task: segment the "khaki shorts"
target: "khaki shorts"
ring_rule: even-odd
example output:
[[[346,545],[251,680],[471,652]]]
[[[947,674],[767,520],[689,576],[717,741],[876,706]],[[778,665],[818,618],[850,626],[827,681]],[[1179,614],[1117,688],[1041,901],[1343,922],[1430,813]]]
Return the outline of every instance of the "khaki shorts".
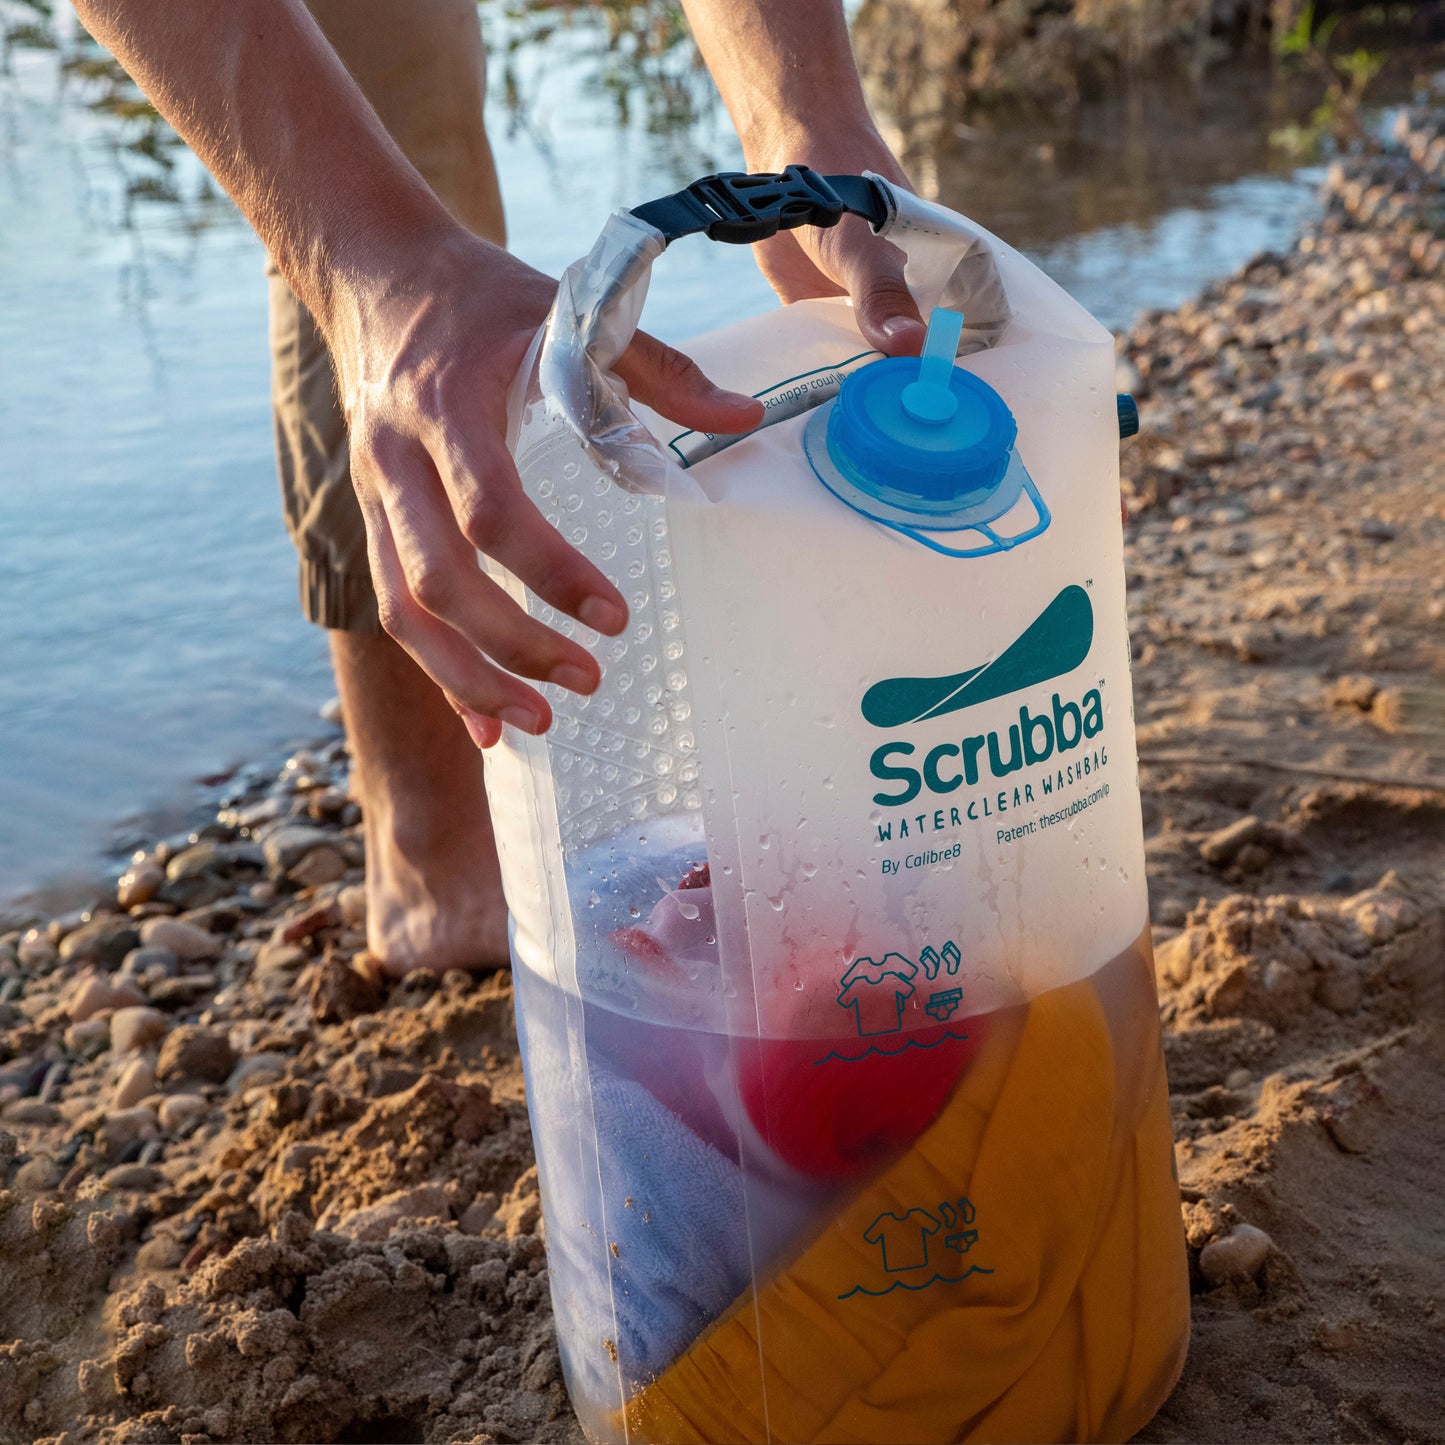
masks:
[[[503,213],[493,159],[483,126],[485,67],[476,0],[308,0],[310,10],[399,146],[454,215],[476,233],[501,245],[505,242]],[[317,326],[274,265],[269,262],[273,410],[278,464],[288,529],[300,556],[302,610],[310,620],[324,627],[364,633],[380,632],[361,512],[351,485],[346,427],[331,362]]]

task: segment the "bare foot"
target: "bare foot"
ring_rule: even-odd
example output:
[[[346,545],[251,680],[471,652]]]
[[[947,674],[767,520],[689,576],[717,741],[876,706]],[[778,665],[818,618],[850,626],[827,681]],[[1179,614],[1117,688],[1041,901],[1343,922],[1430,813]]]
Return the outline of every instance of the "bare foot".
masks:
[[[367,855],[367,947],[384,971],[395,978],[415,969],[488,971],[508,965],[507,913],[484,786],[482,757],[444,697],[398,645],[387,637],[331,632],[332,656],[354,764],[353,786],[363,810]]]

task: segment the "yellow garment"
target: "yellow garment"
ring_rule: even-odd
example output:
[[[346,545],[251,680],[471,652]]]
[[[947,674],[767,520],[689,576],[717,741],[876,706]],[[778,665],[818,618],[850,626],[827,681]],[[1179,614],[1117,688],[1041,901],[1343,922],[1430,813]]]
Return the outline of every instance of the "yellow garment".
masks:
[[[907,1155],[868,1186],[793,1261],[745,1295],[672,1365],[627,1403],[616,1433],[647,1442],[1051,1441],[1128,1439],[1159,1407],[1182,1366],[1188,1326],[1188,1287],[1162,1053],[1151,1026],[1152,1057],[1116,1059],[1109,1020],[1089,979],[992,1019],[985,1043],[944,1110]],[[926,1267],[887,1274],[877,1245],[864,1237],[886,1213],[898,1219],[964,1196],[973,1203],[978,1239],[961,1257],[932,1241]],[[1134,997],[1154,1006],[1146,955],[1133,951],[1109,967],[1135,971]],[[902,1279],[922,1281],[936,1273],[944,1277],[926,1287],[871,1295]]]

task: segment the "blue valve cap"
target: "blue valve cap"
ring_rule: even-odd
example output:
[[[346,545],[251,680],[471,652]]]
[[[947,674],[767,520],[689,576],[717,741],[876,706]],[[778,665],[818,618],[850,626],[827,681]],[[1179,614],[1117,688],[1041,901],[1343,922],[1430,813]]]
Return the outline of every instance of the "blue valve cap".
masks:
[[[1121,440],[1137,435],[1140,429],[1138,405],[1133,396],[1126,393],[1119,393],[1116,398],[1119,435]]]

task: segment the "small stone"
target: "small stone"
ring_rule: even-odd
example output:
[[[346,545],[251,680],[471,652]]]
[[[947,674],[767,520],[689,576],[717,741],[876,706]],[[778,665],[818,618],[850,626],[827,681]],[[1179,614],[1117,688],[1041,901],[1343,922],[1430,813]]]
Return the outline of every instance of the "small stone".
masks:
[[[121,907],[128,910],[153,901],[159,892],[165,880],[165,873],[155,865],[148,864],[132,868],[121,875],[117,882],[117,901]]]
[[[1195,927],[1188,929],[1159,945],[1155,952],[1156,975],[1177,987],[1181,987],[1189,981],[1192,973],[1194,960],[1202,948],[1206,935],[1205,929]]]
[[[1208,1282],[1216,1286],[1229,1282],[1245,1283],[1253,1280],[1259,1274],[1273,1246],[1273,1241],[1264,1231],[1246,1223],[1239,1223],[1227,1236],[1215,1240],[1202,1249],[1199,1260],[1200,1271]]]
[[[170,949],[178,958],[185,960],[211,959],[219,956],[223,944],[220,938],[192,924],[171,917],[158,917],[145,920],[141,927],[141,941],[145,946]]]
[[[138,1275],[177,1269],[186,1252],[186,1245],[169,1235],[158,1235],[141,1244],[136,1253],[135,1266]]]
[[[31,928],[24,933],[17,947],[17,957],[20,964],[29,969],[40,969],[48,967],[56,962],[59,956],[57,947],[44,932],[36,928]]]
[[[106,979],[94,974],[83,976],[71,993],[68,1002],[68,1010],[72,1023],[83,1023],[100,1011],[114,1007],[112,986]]]
[[[336,726],[343,726],[343,718],[342,707],[339,697],[332,697],[325,702],[320,709],[319,714],[324,721]]]
[[[320,1225],[359,1241],[377,1241],[385,1238],[401,1224],[424,1219],[450,1220],[451,1213],[443,1185],[433,1183],[392,1194],[373,1204],[354,1211],[338,1220],[320,1220]]]
[[[15,1188],[22,1193],[34,1193],[52,1190],[58,1186],[63,1174],[61,1166],[47,1156],[37,1156],[28,1160],[17,1169],[13,1179]]]
[[[1187,920],[1188,908],[1184,902],[1176,898],[1163,898],[1156,906],[1156,917],[1159,924],[1166,927],[1182,927]]]
[[[339,881],[346,873],[346,864],[340,852],[329,844],[310,849],[287,874],[288,878],[300,887],[315,888]]]
[[[333,845],[333,835],[325,830],[300,824],[291,824],[279,828],[265,838],[263,846],[267,865],[274,874],[287,874],[314,848]]]
[[[1226,1076],[1224,1082],[1226,1089],[1233,1091],[1239,1091],[1247,1088],[1251,1085],[1253,1077],[1249,1070],[1241,1067],[1230,1071]]]
[[[1371,389],[1374,374],[1369,367],[1362,364],[1353,364],[1338,368],[1330,375],[1328,383],[1329,389],[1334,392]]]
[[[213,841],[203,841],[184,849],[169,859],[165,871],[166,881],[181,882],[200,877],[223,868],[230,860],[230,850],[223,844]]]
[[[58,946],[60,960],[80,964],[97,964],[108,969],[118,967],[127,953],[139,943],[140,939],[136,930],[124,916],[111,914],[98,917],[67,934]]]
[[[1360,535],[1366,538],[1378,541],[1385,542],[1393,540],[1397,534],[1397,530],[1394,526],[1379,519],[1366,517],[1360,520],[1358,527]]]
[[[7,1124],[28,1127],[50,1127],[60,1120],[60,1113],[52,1104],[36,1099],[17,1099],[6,1105],[3,1111],[3,1116]]]
[[[276,971],[291,971],[301,969],[309,960],[309,956],[304,949],[292,944],[268,942],[261,946],[256,958],[255,969],[258,974]]]
[[[112,1191],[148,1191],[154,1189],[162,1181],[159,1172],[149,1165],[138,1163],[120,1164],[105,1172],[101,1181],[105,1188]]]
[[[366,888],[359,884],[352,884],[342,889],[336,898],[343,921],[349,926],[359,928],[365,925],[367,913]]]
[[[170,1034],[161,1050],[156,1076],[162,1081],[189,1080],[220,1084],[228,1079],[236,1065],[235,1053],[225,1032],[218,1029],[182,1024]]]
[[[111,1097],[111,1108],[121,1110],[134,1107],[155,1092],[156,1080],[155,1068],[148,1059],[143,1056],[131,1060],[122,1071]]]
[[[155,1111],[147,1107],[133,1107],[110,1113],[101,1126],[101,1137],[112,1156],[122,1153],[129,1146],[138,1140],[150,1140],[159,1134],[159,1124]]]
[[[1269,865],[1272,855],[1268,849],[1255,842],[1249,842],[1240,848],[1235,858],[1235,865],[1243,874],[1254,874],[1261,872]]]
[[[139,947],[127,954],[121,966],[120,975],[140,978],[155,970],[167,976],[174,976],[178,970],[179,962],[176,954],[168,948],[158,947]]]
[[[226,1082],[227,1091],[232,1095],[238,1095],[248,1088],[274,1083],[284,1075],[289,1062],[287,1055],[271,1052],[262,1052],[243,1059],[235,1068]]]
[[[63,1040],[66,1051],[77,1057],[88,1058],[100,1053],[109,1044],[109,1013],[104,1013],[69,1026],[64,1032]]]
[[[312,979],[309,998],[313,1018],[320,1024],[336,1023],[362,1014],[371,1013],[380,1008],[386,997],[386,986],[378,975],[363,972],[342,958],[329,955],[318,967]]]
[[[470,1235],[480,1235],[494,1218],[500,1201],[499,1196],[493,1193],[478,1195],[461,1215],[458,1222],[462,1233]]]
[[[168,1134],[175,1135],[182,1131],[191,1121],[204,1115],[208,1108],[206,1100],[198,1094],[183,1093],[169,1096],[162,1100],[158,1108],[158,1118],[161,1128]]]
[[[1264,823],[1256,816],[1248,815],[1210,835],[1200,846],[1200,855],[1205,862],[1216,867],[1223,867],[1233,860],[1240,850],[1247,844],[1259,842],[1265,835]]]
[[[191,1005],[198,999],[216,990],[218,983],[217,975],[207,973],[160,980],[150,988],[151,1001],[157,1008],[172,1008]]]
[[[341,921],[339,909],[332,899],[305,909],[300,915],[283,921],[274,932],[272,941],[289,944],[298,944],[324,929],[336,926]]]
[[[111,1048],[118,1056],[156,1044],[164,1037],[169,1027],[169,1021],[164,1013],[150,1006],[132,1006],[118,1009],[111,1017],[110,1026]]]

